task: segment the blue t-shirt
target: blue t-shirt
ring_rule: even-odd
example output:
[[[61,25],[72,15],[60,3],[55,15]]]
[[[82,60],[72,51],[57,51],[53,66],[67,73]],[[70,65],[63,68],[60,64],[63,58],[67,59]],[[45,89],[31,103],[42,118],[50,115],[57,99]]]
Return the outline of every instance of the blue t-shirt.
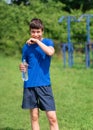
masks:
[[[24,86],[25,88],[32,87],[37,87],[51,85],[50,76],[49,69],[51,60],[51,56],[49,56],[37,45],[39,44],[32,44],[30,45],[26,44],[23,46],[22,53],[22,60],[25,59],[26,59],[26,61],[28,64],[28,80],[26,81],[24,81]],[[42,41],[45,45],[54,47],[54,44],[52,40],[50,39],[44,38]]]

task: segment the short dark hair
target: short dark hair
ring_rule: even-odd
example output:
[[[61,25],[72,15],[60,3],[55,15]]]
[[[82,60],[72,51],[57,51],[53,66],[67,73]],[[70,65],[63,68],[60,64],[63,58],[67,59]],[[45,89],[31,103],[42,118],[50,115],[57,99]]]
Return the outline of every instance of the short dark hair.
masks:
[[[30,30],[33,29],[42,29],[42,32],[44,30],[44,26],[42,20],[37,18],[33,18],[30,23]]]

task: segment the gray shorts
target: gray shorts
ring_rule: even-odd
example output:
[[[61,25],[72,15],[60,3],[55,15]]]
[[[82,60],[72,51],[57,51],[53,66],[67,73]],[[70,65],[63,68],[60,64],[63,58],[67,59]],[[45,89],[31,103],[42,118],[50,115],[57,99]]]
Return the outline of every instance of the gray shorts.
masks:
[[[24,88],[23,94],[23,98],[22,107],[24,109],[29,109],[40,108],[41,110],[50,111],[55,111],[55,104],[53,95],[51,86],[45,86],[47,87],[43,86],[45,87],[42,86],[42,87]]]

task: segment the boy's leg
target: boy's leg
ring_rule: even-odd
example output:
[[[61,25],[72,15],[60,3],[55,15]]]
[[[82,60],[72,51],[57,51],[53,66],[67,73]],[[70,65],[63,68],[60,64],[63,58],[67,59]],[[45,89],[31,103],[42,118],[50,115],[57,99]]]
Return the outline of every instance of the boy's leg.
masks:
[[[50,126],[50,130],[59,130],[58,123],[56,115],[56,112],[54,111],[47,111],[46,114],[48,118]]]
[[[31,109],[30,112],[31,124],[32,130],[40,130],[39,123],[38,119],[39,121],[39,109],[37,108],[33,108],[35,109]]]

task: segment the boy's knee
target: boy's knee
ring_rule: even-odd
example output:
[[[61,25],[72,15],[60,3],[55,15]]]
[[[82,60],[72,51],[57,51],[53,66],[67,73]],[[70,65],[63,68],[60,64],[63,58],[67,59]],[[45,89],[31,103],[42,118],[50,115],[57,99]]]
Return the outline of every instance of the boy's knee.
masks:
[[[37,121],[38,119],[38,115],[34,115],[31,117],[32,121]]]
[[[57,120],[55,116],[51,116],[49,119],[50,124],[52,125],[57,123]]]

